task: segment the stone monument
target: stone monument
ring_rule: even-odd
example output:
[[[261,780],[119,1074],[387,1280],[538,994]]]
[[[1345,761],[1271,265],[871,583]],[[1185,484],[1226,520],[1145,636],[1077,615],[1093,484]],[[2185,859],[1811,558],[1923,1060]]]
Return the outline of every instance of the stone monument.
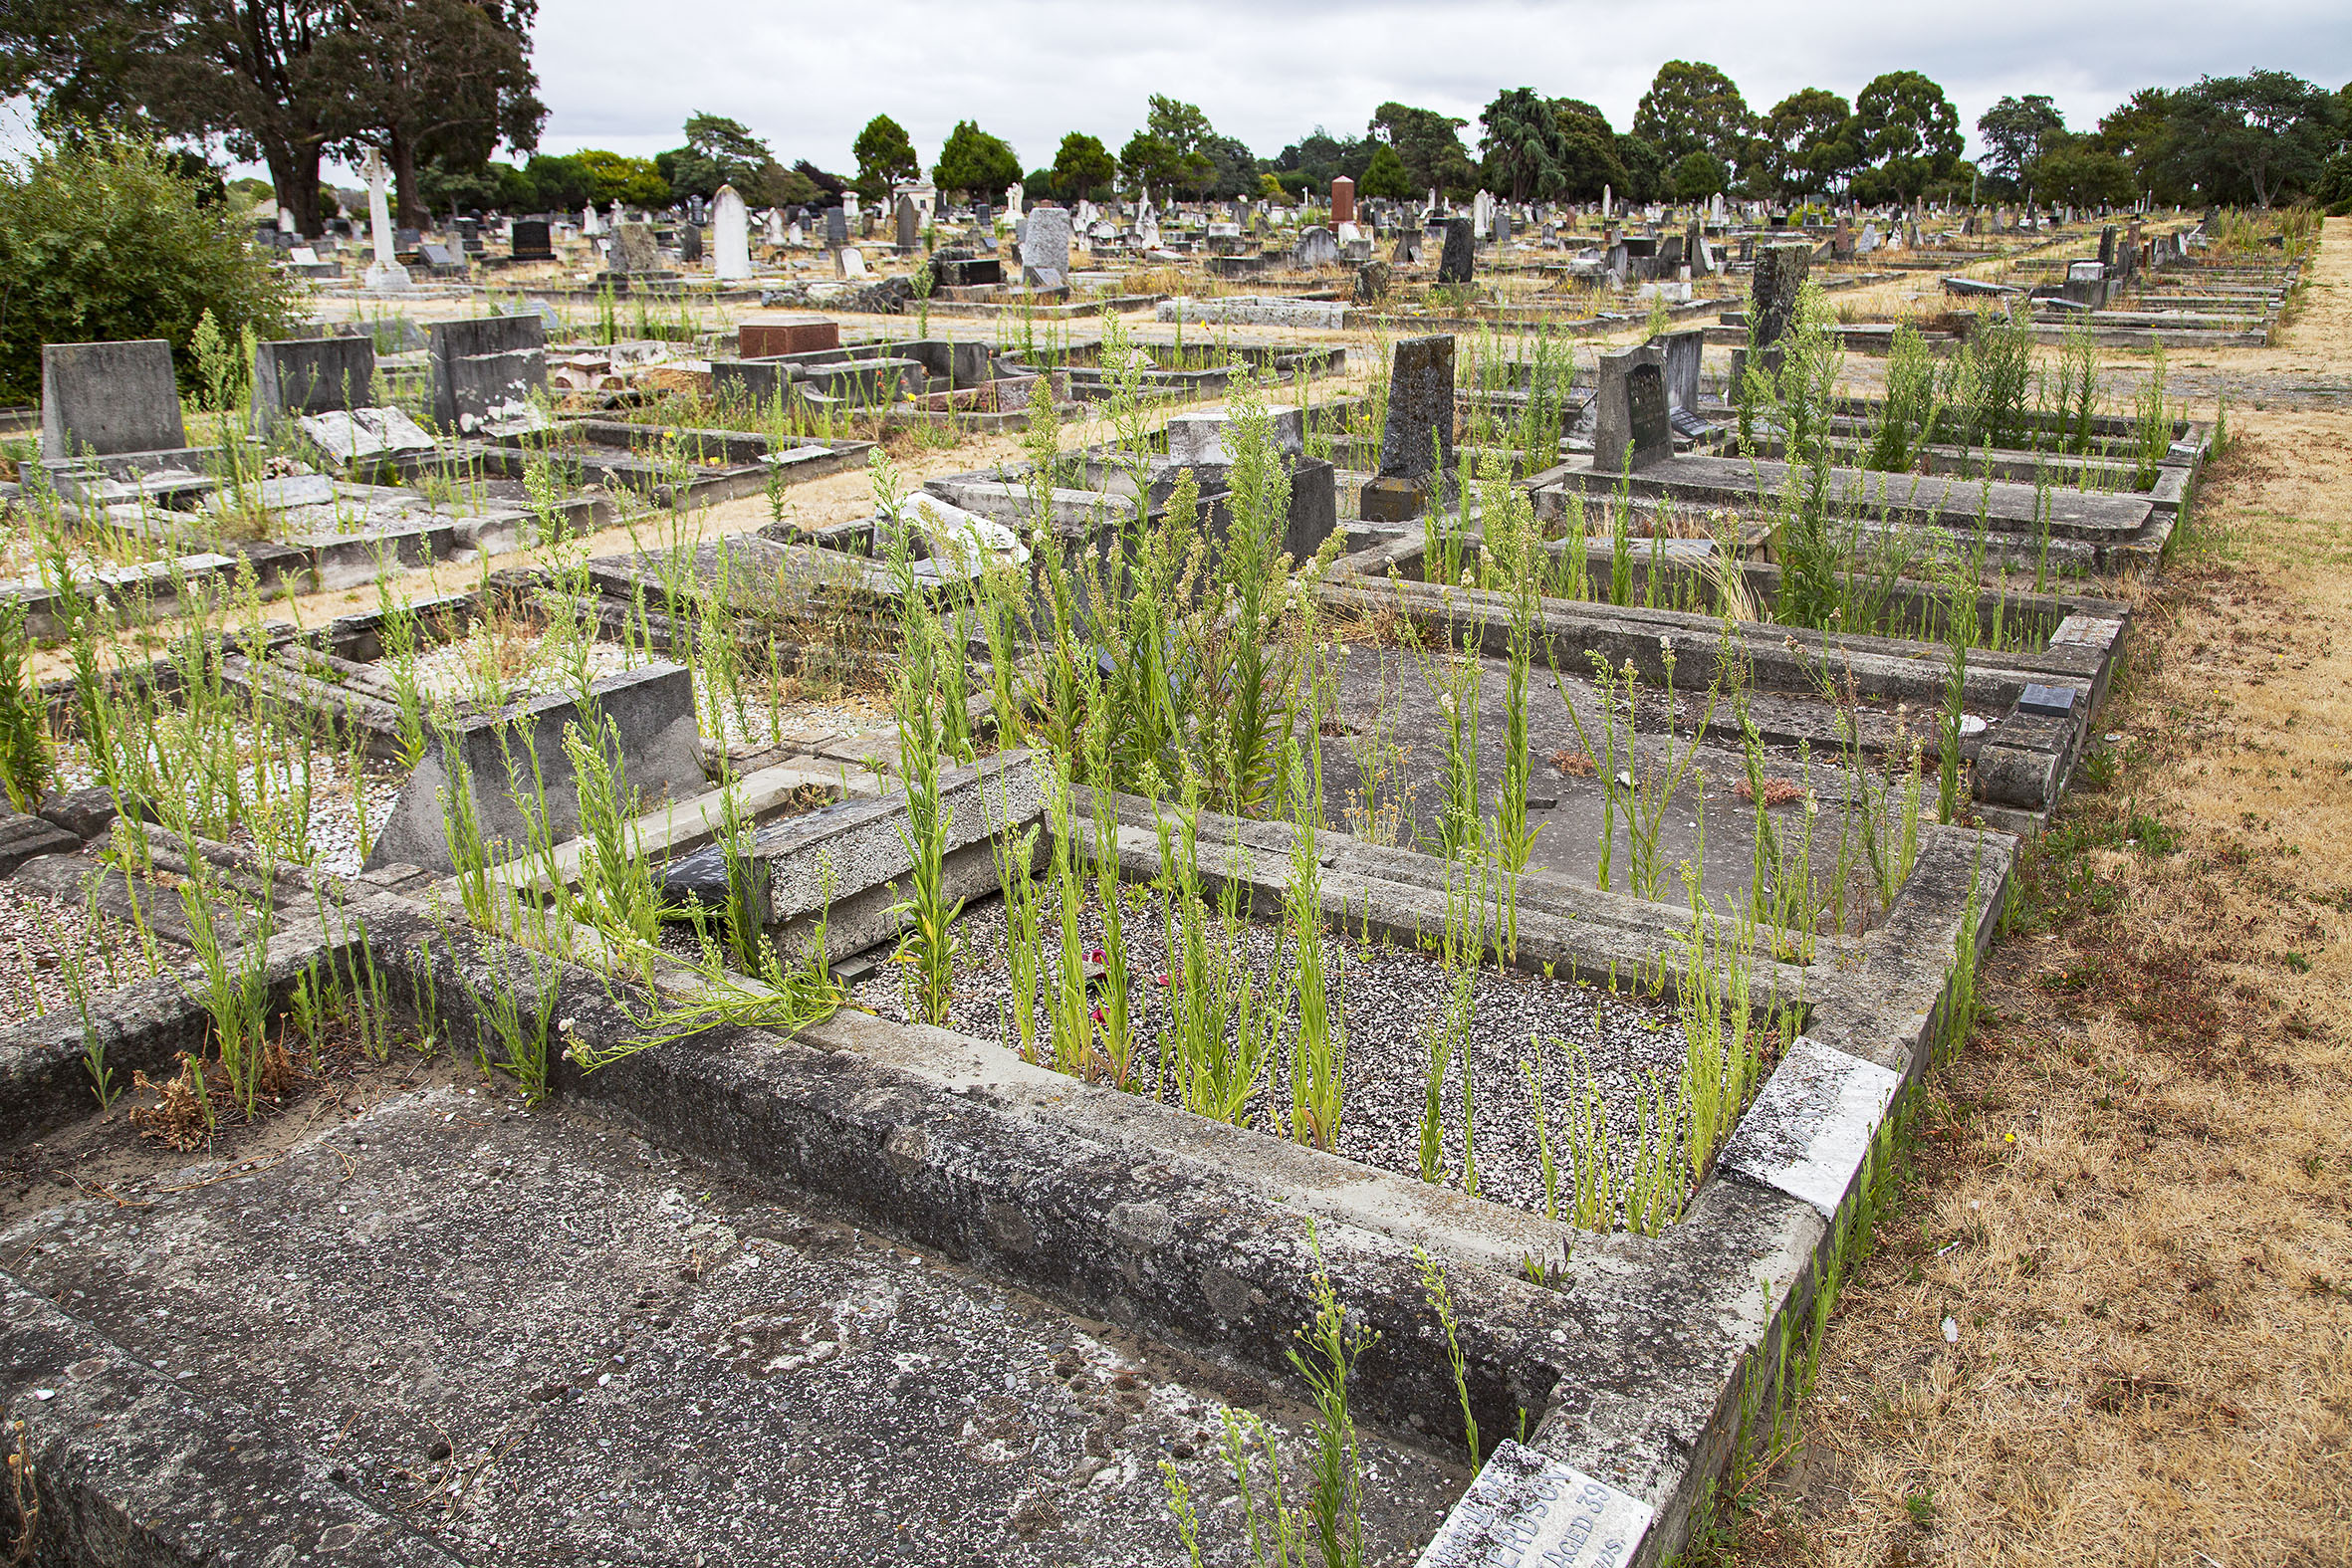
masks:
[[[370,147],[360,170],[368,183],[372,260],[364,276],[364,285],[370,292],[381,294],[409,292],[412,286],[407,270],[396,260],[394,236],[386,192],[390,174],[378,149]]]
[[[1442,494],[1454,457],[1456,338],[1449,334],[1401,339],[1394,349],[1387,411],[1381,445],[1378,475],[1363,486],[1359,499],[1359,514],[1366,522],[1403,522],[1419,516],[1434,494]]]
[[[749,212],[744,200],[731,184],[723,184],[715,195],[712,214],[714,279],[723,282],[748,280],[753,276],[749,250]]]

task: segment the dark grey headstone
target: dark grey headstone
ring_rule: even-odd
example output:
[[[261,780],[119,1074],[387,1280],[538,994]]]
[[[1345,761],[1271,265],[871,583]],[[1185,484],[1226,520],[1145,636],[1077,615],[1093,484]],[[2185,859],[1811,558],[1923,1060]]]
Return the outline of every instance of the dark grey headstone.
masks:
[[[524,397],[546,385],[545,322],[537,313],[436,323],[429,326],[434,419],[444,430],[462,429],[464,415],[479,419],[486,409]]]
[[[519,261],[538,261],[554,259],[551,224],[544,220],[517,220],[512,227],[511,252],[513,259]]]
[[[464,265],[460,257],[438,242],[425,242],[420,249],[425,265],[434,268],[459,268]]]
[[[1614,474],[1642,468],[1673,455],[1672,432],[1659,347],[1645,346],[1602,355],[1598,367],[1593,467],[1596,472]]]
[[[1755,327],[1755,342],[1760,349],[1772,347],[1793,326],[1800,292],[1812,257],[1808,246],[1771,243],[1758,249],[1753,276],[1751,311]],[[1766,355],[1767,364],[1777,367],[1779,356],[1776,351]]]
[[[253,432],[263,435],[285,418],[369,406],[376,357],[371,336],[337,336],[328,337],[265,341],[257,344],[250,406]]]
[[[894,210],[894,243],[902,251],[911,251],[918,245],[920,238],[920,211],[911,197],[901,195]]]
[[[678,229],[677,248],[680,261],[684,263],[699,263],[704,257],[704,241],[701,226],[690,223]]]
[[[1438,282],[1442,284],[1466,284],[1472,280],[1474,272],[1474,237],[1472,220],[1464,216],[1447,220],[1444,247],[1439,267]]]
[[[2016,705],[2019,712],[2045,717],[2065,718],[2074,714],[2078,691],[2073,687],[2030,683],[2024,687]]]
[[[825,242],[828,248],[838,248],[846,245],[848,239],[847,218],[844,209],[836,205],[825,212]]]
[[[43,345],[42,455],[53,460],[184,449],[187,444],[169,343],[164,338],[91,343],[50,343]]]
[[[1696,411],[1699,402],[1705,329],[1692,329],[1661,335],[1656,340],[1663,353],[1663,367],[1670,408]]]
[[[1437,462],[1432,440],[1442,445],[1444,466],[1450,471],[1454,456],[1456,338],[1448,334],[1401,339],[1394,348],[1386,418],[1382,437],[1379,476],[1419,480],[1430,475]]]

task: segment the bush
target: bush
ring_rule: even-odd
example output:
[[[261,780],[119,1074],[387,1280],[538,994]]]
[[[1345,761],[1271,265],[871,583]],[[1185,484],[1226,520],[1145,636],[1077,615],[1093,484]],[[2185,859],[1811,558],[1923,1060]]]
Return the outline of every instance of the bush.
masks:
[[[249,329],[263,336],[282,334],[295,320],[296,287],[253,247],[237,202],[199,203],[197,188],[174,169],[167,154],[148,144],[96,132],[46,146],[21,162],[0,162],[0,402],[30,403],[39,398],[44,343],[162,337],[171,342],[183,387],[194,388],[196,368],[192,345],[199,322],[210,312],[219,330],[233,339]]]

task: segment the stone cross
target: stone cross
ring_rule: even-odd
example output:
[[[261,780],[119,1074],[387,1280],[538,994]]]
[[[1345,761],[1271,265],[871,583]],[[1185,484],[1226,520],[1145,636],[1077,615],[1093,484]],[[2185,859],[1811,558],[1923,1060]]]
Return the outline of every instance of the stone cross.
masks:
[[[373,260],[364,277],[365,288],[377,293],[407,292],[411,286],[407,272],[396,260],[393,229],[386,195],[389,173],[379,149],[370,147],[360,170],[368,182],[371,238]]]

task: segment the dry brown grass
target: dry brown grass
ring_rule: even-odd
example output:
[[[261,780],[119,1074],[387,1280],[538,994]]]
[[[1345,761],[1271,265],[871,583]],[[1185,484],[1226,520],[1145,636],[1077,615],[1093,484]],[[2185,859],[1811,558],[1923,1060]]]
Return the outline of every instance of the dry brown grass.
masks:
[[[2129,674],[2099,727],[2125,737],[2113,777],[2079,790],[2020,886],[2029,917],[1997,948],[1985,971],[1986,1017],[1970,1047],[1928,1081],[1904,1197],[1830,1325],[1798,1452],[1750,1497],[1721,1553],[1739,1564],[2343,1564],[2352,1561],[2352,414],[2249,415],[2239,449],[2211,476],[2203,504],[2209,541],[2144,597]],[[2337,222],[2291,353],[2341,366],[2352,353],[2352,224]]]

